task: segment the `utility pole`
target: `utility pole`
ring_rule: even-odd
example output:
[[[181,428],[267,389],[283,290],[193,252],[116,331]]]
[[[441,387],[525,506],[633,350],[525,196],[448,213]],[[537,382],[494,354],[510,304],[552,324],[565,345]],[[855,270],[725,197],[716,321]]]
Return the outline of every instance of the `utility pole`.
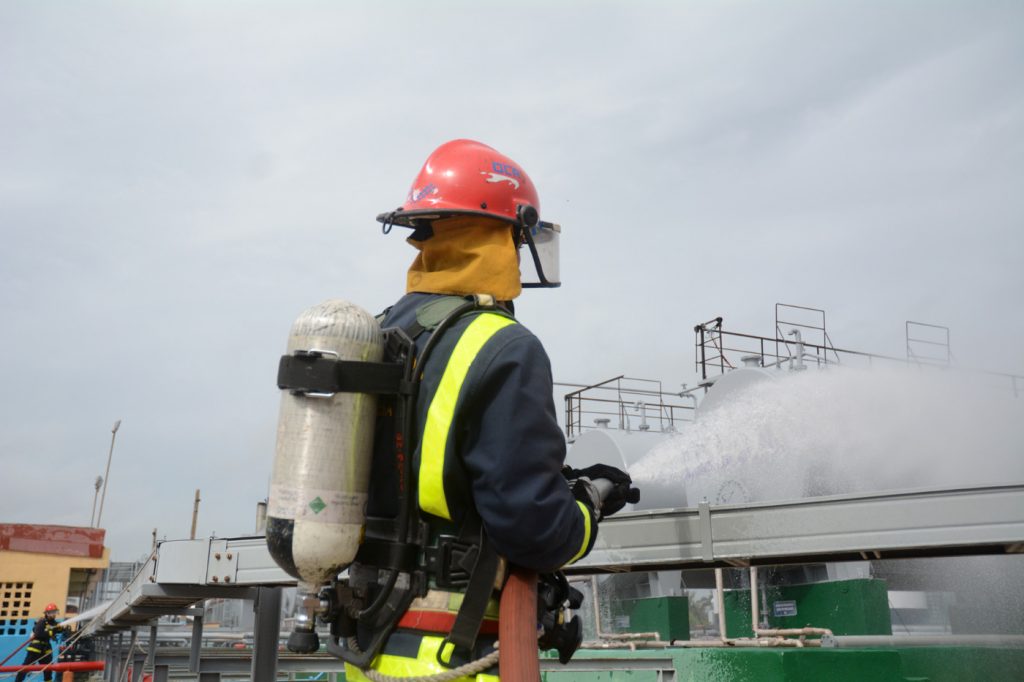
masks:
[[[96,508],[101,486],[104,480],[102,476],[97,476],[95,483],[95,489],[94,498],[90,520],[90,527],[94,527],[94,520],[96,512]]]
[[[195,539],[196,533],[197,522],[200,500],[200,489],[196,489],[195,494],[191,528],[190,539]]]
[[[117,432],[121,424],[121,419],[115,421],[111,431],[112,435],[106,470],[103,480],[103,485],[102,494],[100,500],[99,512],[96,519],[95,527],[100,527],[100,523],[105,500],[105,495],[109,478],[109,474],[112,456]]]

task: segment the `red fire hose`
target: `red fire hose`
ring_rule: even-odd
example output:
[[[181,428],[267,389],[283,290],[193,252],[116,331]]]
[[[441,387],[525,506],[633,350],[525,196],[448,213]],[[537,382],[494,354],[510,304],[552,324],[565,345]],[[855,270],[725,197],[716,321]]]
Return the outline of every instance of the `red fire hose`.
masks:
[[[512,682],[540,682],[537,636],[537,576],[535,572],[513,567],[501,594],[499,626],[499,638],[500,656],[499,663],[500,679]]]
[[[37,672],[48,670],[57,672],[68,671],[74,672],[95,671],[100,671],[104,669],[104,662],[100,661],[83,661],[79,662],[70,662],[46,664],[39,664],[11,666],[0,666],[0,673],[21,672]]]

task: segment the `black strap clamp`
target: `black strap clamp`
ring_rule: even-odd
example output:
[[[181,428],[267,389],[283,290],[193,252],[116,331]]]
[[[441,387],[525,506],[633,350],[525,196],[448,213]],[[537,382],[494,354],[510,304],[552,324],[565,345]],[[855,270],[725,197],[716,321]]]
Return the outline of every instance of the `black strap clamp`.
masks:
[[[441,589],[466,587],[469,583],[471,574],[479,554],[479,545],[460,541],[456,536],[446,535],[440,535],[437,546],[425,548],[424,553],[425,570],[433,579],[436,586]]]
[[[416,385],[404,380],[404,366],[398,363],[352,361],[339,359],[337,353],[328,350],[313,349],[297,351],[280,359],[277,383],[278,387],[299,396],[329,398],[340,392],[403,395],[413,395]]]

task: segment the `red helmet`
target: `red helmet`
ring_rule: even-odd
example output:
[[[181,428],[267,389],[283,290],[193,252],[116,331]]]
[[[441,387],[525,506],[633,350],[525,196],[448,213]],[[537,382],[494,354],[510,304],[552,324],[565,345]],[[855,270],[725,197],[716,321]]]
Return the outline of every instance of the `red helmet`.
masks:
[[[492,217],[530,228],[537,223],[540,207],[537,192],[528,175],[511,159],[488,146],[472,140],[460,139],[441,144],[428,158],[413,183],[403,205],[395,211],[379,215],[376,219],[385,224],[386,231],[392,224],[415,227],[449,215],[470,214]]]
[[[60,611],[55,603],[49,603],[45,606],[44,611],[44,613],[53,612],[55,612]]]

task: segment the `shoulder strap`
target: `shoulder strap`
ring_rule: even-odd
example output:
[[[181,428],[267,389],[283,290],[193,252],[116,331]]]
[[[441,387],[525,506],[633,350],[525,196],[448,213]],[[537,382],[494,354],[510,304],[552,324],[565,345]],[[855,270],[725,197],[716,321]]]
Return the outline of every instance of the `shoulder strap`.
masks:
[[[452,296],[445,297],[433,300],[416,309],[415,314],[415,320],[401,329],[414,341],[425,331],[432,331],[452,312],[470,299],[466,297]],[[383,323],[383,319],[391,309],[390,307],[377,316],[378,323]]]
[[[450,314],[468,301],[472,297],[446,296],[433,300],[416,309],[416,321],[425,330],[434,330]]]
[[[446,639],[460,649],[471,650],[475,644],[496,580],[500,564],[500,558],[487,537],[478,514],[471,510],[463,523],[459,539],[475,545],[476,552],[463,559],[464,563],[472,562],[472,566],[464,566],[470,575],[462,603],[458,611],[450,633]],[[441,646],[438,651],[439,658],[445,647]]]

